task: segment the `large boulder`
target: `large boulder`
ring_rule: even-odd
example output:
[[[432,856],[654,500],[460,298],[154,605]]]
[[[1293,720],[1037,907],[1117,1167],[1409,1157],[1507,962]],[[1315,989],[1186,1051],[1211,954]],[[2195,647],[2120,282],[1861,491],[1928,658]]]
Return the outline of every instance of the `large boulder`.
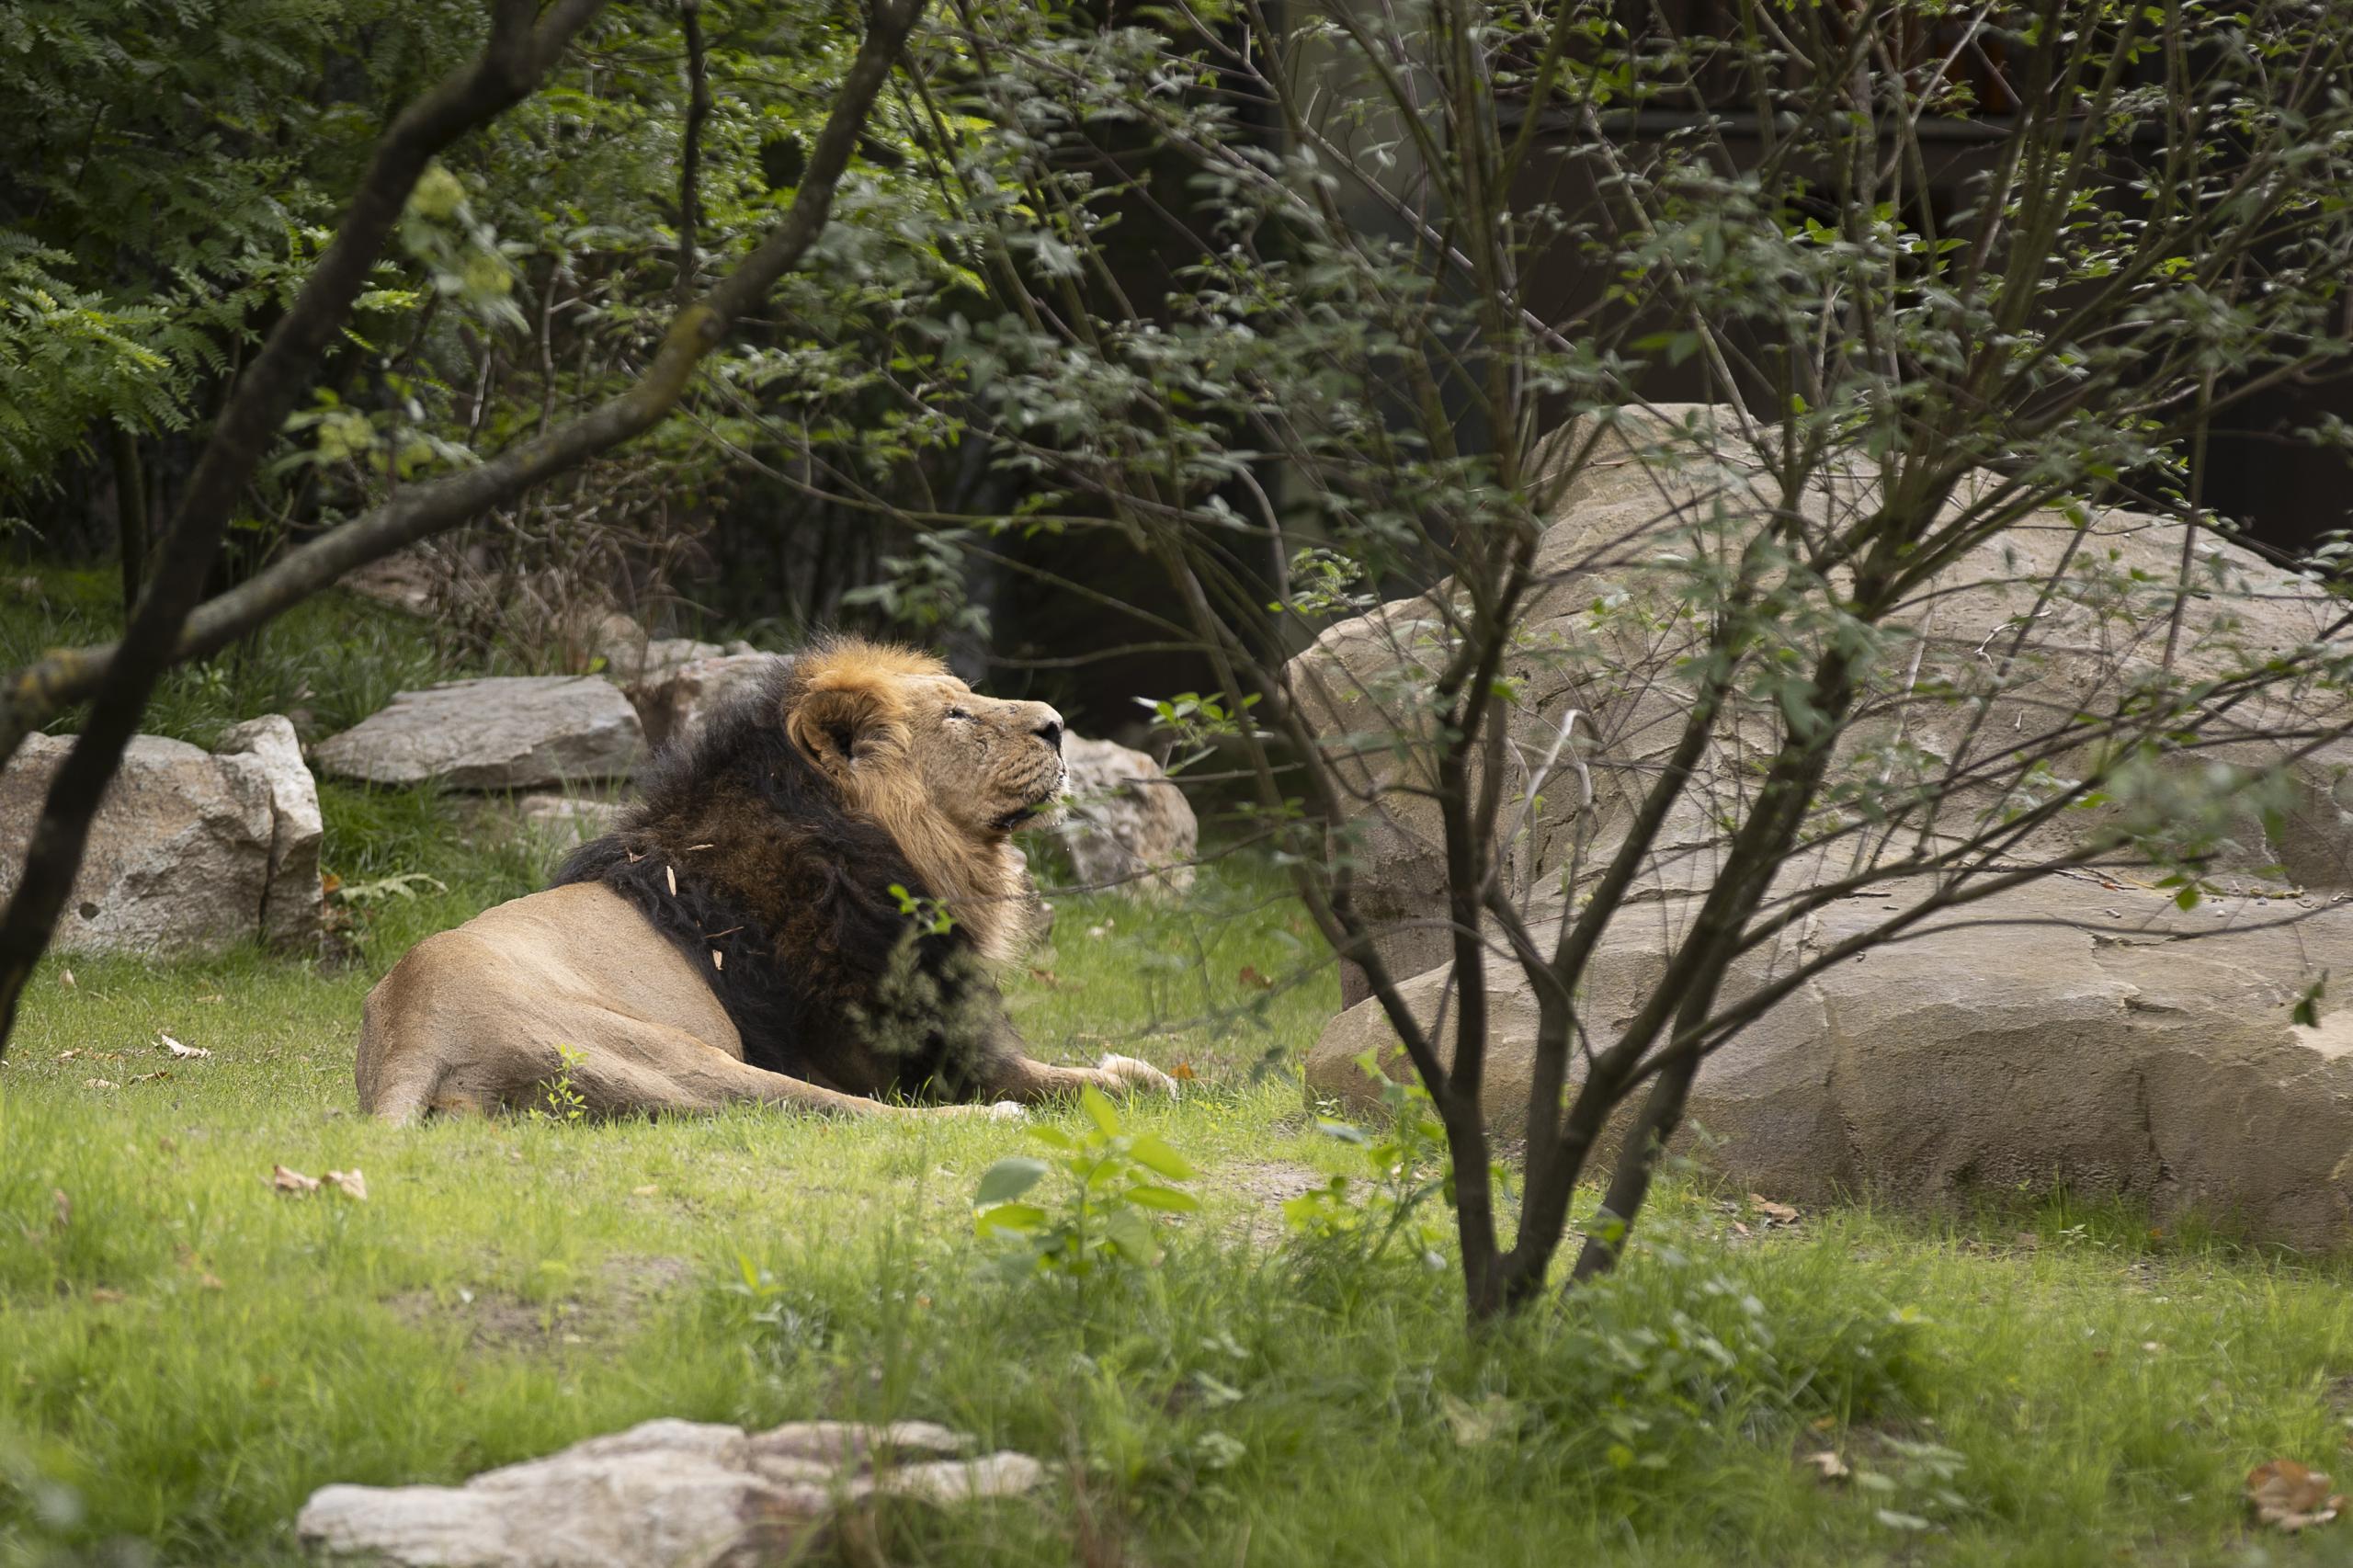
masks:
[[[297,1532],[313,1549],[420,1568],[683,1568],[808,1561],[823,1544],[823,1532],[840,1511],[873,1497],[901,1497],[943,1507],[1027,1493],[1044,1480],[1044,1467],[1027,1455],[1006,1451],[966,1459],[969,1440],[940,1426],[909,1421],[883,1426],[807,1421],[753,1434],[731,1426],[660,1419],[573,1446],[554,1455],[483,1472],[460,1487],[331,1485],[314,1493],[297,1518]]]
[[[1831,778],[1884,793],[1967,760],[1975,769],[1927,831],[1932,847],[1999,804],[2018,780],[1997,764],[2002,747],[2109,708],[2170,658],[2174,675],[2195,681],[2311,644],[2338,616],[2340,601],[2227,539],[2149,516],[2113,511],[2078,520],[2057,512],[2034,514],[1961,556],[1896,614]],[[1581,842],[1586,872],[1607,859],[1679,735],[1692,701],[1684,669],[1709,630],[1677,597],[1689,580],[1694,521],[1722,517],[1733,537],[1779,505],[1772,461],[1733,434],[1726,413],[1707,405],[1623,410],[1563,495],[1538,548],[1535,593],[1507,659],[1512,749],[1504,822],[1518,826],[1518,803],[1548,756],[1554,763],[1507,860],[1509,890],[1529,908],[1559,902],[1559,872]],[[1443,839],[1428,776],[1428,681],[1449,653],[1438,586],[1431,596],[1394,601],[1328,629],[1290,667],[1292,684],[1358,808],[1355,899],[1385,930],[1380,945],[1392,972],[1413,975],[1448,957]],[[2210,745],[2165,757],[2165,769],[2288,765],[2294,792],[2278,815],[2252,790],[2212,861],[2232,886],[2271,890],[2353,888],[2353,744],[2335,739],[2298,756],[2265,735],[2348,717],[2335,693],[2298,689],[2234,704]],[[1722,810],[1736,811],[1781,722],[1770,691],[1745,692],[1720,723],[1636,890],[1658,897],[1711,881]],[[1870,505],[1874,476],[1859,463],[1828,478],[1796,508],[1823,528]],[[2066,850],[2111,817],[2095,810],[2070,812],[2009,849],[2012,861]],[[2173,634],[2173,597],[2187,554],[2194,582]],[[2051,772],[2068,777],[2085,748],[2060,748]],[[1551,448],[1563,452],[1590,432],[1575,426]],[[1365,994],[1361,976],[1347,975],[1347,1000]],[[1911,831],[1876,841],[1908,851]]]
[[[317,744],[313,758],[327,773],[376,784],[408,785],[434,779],[454,788],[493,790],[541,789],[571,782],[601,781],[626,777],[639,756],[642,733],[636,712],[617,687],[594,676],[502,676],[462,680],[396,695],[390,706],[353,727]]]
[[[272,822],[267,892],[260,919],[264,939],[273,946],[294,949],[316,941],[324,926],[321,858],[324,826],[314,779],[303,760],[296,731],[287,716],[270,715],[233,725],[215,744],[215,756],[248,758],[260,771],[270,794]]]
[[[1150,756],[1111,742],[1066,735],[1063,750],[1069,771],[1070,805],[1064,821],[1050,831],[1066,851],[1080,886],[1151,898],[1178,897],[1191,888],[1198,841],[1197,816],[1176,785]]]
[[[1928,919],[1919,933],[1835,963],[1786,995],[1706,1062],[1693,1087],[1682,1146],[1742,1187],[1807,1201],[1861,1192],[1932,1205],[1972,1191],[2065,1187],[2142,1200],[2164,1217],[2196,1209],[2265,1239],[2318,1250],[2353,1244],[2353,1012],[2327,1013],[2311,1028],[2292,1021],[2294,1006],[2324,975],[2353,973],[2353,904],[2313,899],[2216,899],[2184,913],[2163,892],[2063,877],[2033,883]],[[1602,1050],[1661,977],[1665,952],[1696,905],[1687,899],[1626,912],[1596,953],[1581,1013]],[[1378,1002],[1365,1001],[1331,1021],[1307,1061],[1308,1093],[1361,1112],[1377,1105],[1379,1085],[1356,1066],[1364,1051],[1400,1082],[1412,1072]],[[1490,962],[1491,1028],[1482,1097],[1492,1127],[1525,1125],[1537,1009],[1516,963]],[[1737,999],[1908,905],[1921,887],[1899,882],[1824,906],[1785,948],[1735,969],[1724,994]],[[1451,1060],[1449,971],[1439,967],[1404,983],[1404,998]]]
[[[236,727],[215,756],[188,743],[145,734],[132,739],[92,825],[88,847],[52,942],[64,951],[119,951],[148,956],[209,955],[259,937],[289,949],[315,944],[321,932],[320,817],[314,785],[300,759],[288,720],[276,717]],[[73,745],[71,737],[31,735],[0,777],[0,897],[13,893],[52,778]]]

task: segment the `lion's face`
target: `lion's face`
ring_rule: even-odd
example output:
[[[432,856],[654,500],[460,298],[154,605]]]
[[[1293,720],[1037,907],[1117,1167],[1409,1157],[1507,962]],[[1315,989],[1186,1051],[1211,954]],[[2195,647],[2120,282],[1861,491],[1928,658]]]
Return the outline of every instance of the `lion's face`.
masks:
[[[942,676],[911,683],[907,695],[909,751],[934,807],[963,831],[977,838],[1002,837],[1017,827],[1058,812],[1068,777],[1062,753],[1063,725],[1059,712],[1044,703],[986,699],[953,676]]]
[[[886,824],[910,850],[944,828],[953,836],[984,846],[1001,845],[1014,829],[1056,810],[1066,781],[1061,715],[1047,704],[983,698],[930,656],[902,649],[844,639],[801,656],[790,688],[784,722],[795,744],[835,780],[848,801]]]

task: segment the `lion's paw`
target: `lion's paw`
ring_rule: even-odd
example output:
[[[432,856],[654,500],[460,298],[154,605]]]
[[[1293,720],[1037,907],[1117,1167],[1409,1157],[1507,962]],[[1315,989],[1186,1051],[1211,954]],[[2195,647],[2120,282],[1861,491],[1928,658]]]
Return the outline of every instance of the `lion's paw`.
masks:
[[[1098,1070],[1111,1076],[1130,1090],[1158,1090],[1173,1099],[1179,1094],[1176,1081],[1153,1065],[1139,1059],[1117,1054],[1106,1054],[1098,1063]]]
[[[951,1119],[983,1119],[996,1121],[1018,1121],[1026,1119],[1027,1112],[1021,1105],[1011,1101],[1000,1101],[992,1103],[972,1103],[928,1108],[932,1115]]]

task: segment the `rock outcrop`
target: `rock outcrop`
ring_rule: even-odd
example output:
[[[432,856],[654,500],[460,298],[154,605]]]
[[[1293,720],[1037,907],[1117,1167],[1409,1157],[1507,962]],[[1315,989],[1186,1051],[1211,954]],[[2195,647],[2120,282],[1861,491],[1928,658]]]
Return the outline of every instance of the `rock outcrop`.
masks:
[[[1959,558],[1896,614],[1832,777],[1883,794],[1954,767],[1964,778],[1927,831],[1930,843],[1948,843],[2018,784],[1998,763],[2002,749],[2114,704],[2171,653],[2173,672],[2194,681],[2309,644],[2335,621],[2339,602],[2234,542],[2205,532],[2188,542],[2194,589],[2169,635],[2186,543],[2178,523],[2120,511],[2077,519],[2052,512],[2031,515]],[[1731,432],[1730,417],[1704,404],[1622,411],[1593,462],[1567,487],[1538,549],[1535,594],[1507,661],[1514,755],[1506,799],[1517,801],[1546,756],[1555,760],[1508,868],[1514,892],[1533,907],[1557,898],[1558,873],[1581,838],[1587,869],[1607,858],[1678,737],[1692,700],[1683,662],[1699,651],[1708,626],[1679,608],[1697,522],[1737,531],[1779,502],[1769,464]],[[1449,646],[1431,598],[1408,598],[1331,627],[1290,665],[1293,683],[1361,809],[1357,902],[1389,929],[1381,945],[1393,972],[1413,975],[1449,958],[1442,838],[1420,745],[1429,722],[1420,699]],[[2236,886],[2353,888],[2353,744],[2336,739],[2291,762],[2294,792],[2268,824],[2257,793],[2222,829],[2213,864]],[[1644,883],[1655,893],[1711,881],[1722,810],[1737,811],[1781,719],[1769,692],[1748,691],[1722,722],[1663,832]],[[2275,767],[2294,748],[2262,736],[2343,716],[2344,701],[2331,692],[2281,688],[2234,706],[2200,749],[2167,755],[2159,767],[2183,773],[2224,765]],[[2009,848],[2014,861],[2070,848],[2113,812],[2072,811]],[[1847,472],[1828,481],[1800,507],[1819,527],[1870,504],[1869,473]],[[2067,777],[2086,748],[2060,748],[2051,771]]]
[[[1045,1477],[1040,1461],[1012,1451],[966,1458],[970,1440],[943,1427],[911,1421],[876,1427],[833,1422],[796,1423],[756,1434],[724,1426],[663,1418],[575,1445],[554,1455],[484,1472],[460,1487],[330,1485],[314,1494],[297,1517],[297,1533],[313,1548],[338,1554],[368,1554],[412,1568],[699,1568],[805,1561],[845,1506],[879,1497],[904,1498],[943,1507],[1027,1493]]]
[[[2248,898],[2210,901],[2184,913],[2164,893],[2066,877],[2029,885],[1928,920],[1916,936],[1846,959],[1797,987],[1710,1058],[1693,1087],[1682,1146],[1733,1182],[1785,1199],[1823,1201],[1862,1192],[1930,1206],[1977,1190],[2070,1188],[2143,1200],[2162,1217],[2194,1209],[2264,1239],[2315,1249],[2353,1244],[2353,1014],[2323,1010],[2316,1028],[2296,1024],[2293,1008],[2325,972],[2353,972],[2353,903]],[[1625,911],[1591,963],[1584,1011],[1603,1046],[1658,980],[1667,947],[1695,906],[1687,900]],[[1483,1096],[1491,1125],[1505,1132],[1524,1121],[1537,1026],[1533,997],[1514,963],[1490,962],[1491,1021]],[[1355,1065],[1365,1051],[1401,1081],[1412,1073],[1377,1001],[1364,1001],[1327,1024],[1306,1065],[1309,1092],[1361,1111],[1378,1105],[1378,1085]],[[1734,1001],[1885,917],[1921,889],[1900,882],[1826,905],[1782,949],[1736,969],[1723,994]],[[1450,972],[1441,967],[1403,987],[1425,1028],[1438,1021]]]
[[[1701,1157],[1756,1189],[1816,1199],[1856,1189],[1933,1201],[1972,1187],[2067,1185],[2229,1216],[2255,1234],[2309,1246],[2353,1244],[2353,1023],[2327,1014],[2302,1028],[2290,1011],[2325,973],[2352,967],[2353,744],[2330,733],[2353,717],[2342,691],[2313,682],[2232,695],[2192,747],[2154,747],[2133,787],[2026,827],[1994,858],[2002,868],[2046,864],[2093,841],[2127,808],[2202,856],[2227,896],[2186,912],[2109,854],[2106,884],[2077,873],[2017,888],[1815,975],[1744,1028],[1702,1068],[1689,1104]],[[2079,722],[2164,685],[2206,681],[2314,650],[2341,615],[2341,601],[2227,539],[2145,515],[2030,514],[1952,562],[1890,619],[1810,831],[1825,836],[1779,869],[1776,898],[1855,877],[1860,885],[1735,966],[1722,994],[1727,1004],[1911,903],[1926,885],[1900,875],[1905,854],[1947,851],[2035,796],[2009,748],[2047,751],[2049,778],[2078,778],[2095,756]],[[1780,503],[1770,468],[1716,409],[1685,405],[1625,414],[1572,483],[1537,548],[1535,592],[1500,676],[1511,718],[1504,809],[1506,892],[1548,937],[1619,846],[1694,710],[1690,670],[1711,625],[1688,608],[1696,563],[1734,550]],[[1442,831],[1428,790],[1428,679],[1450,652],[1440,587],[1329,628],[1290,667],[1294,684],[1353,800],[1358,904],[1382,925],[1381,953],[1423,1018],[1438,1019],[1451,992]],[[1578,1017],[1595,1049],[1608,1046],[1665,971],[1786,721],[1762,676],[1720,718],[1583,978]],[[1526,1119],[1536,1009],[1518,964],[1491,961],[1492,1029],[1483,1092],[1491,1123],[1507,1139]],[[1402,1052],[1358,974],[1308,1065],[1309,1094],[1369,1107],[1373,1087],[1352,1064],[1368,1049],[1402,1077]],[[1823,530],[1873,506],[1870,473],[1847,471],[1790,507]],[[1799,669],[1821,631],[1783,619]],[[1899,831],[1849,831],[1882,811],[1907,812]],[[1943,798],[1932,815],[1904,797],[1913,789]],[[1956,506],[1995,481],[1963,483]]]
[[[396,695],[391,706],[315,746],[314,760],[328,774],[396,787],[435,780],[453,788],[478,790],[538,790],[571,783],[605,781],[626,777],[642,750],[637,713],[616,686],[594,676],[496,676],[458,681]]]
[[[52,941],[59,950],[166,956],[210,954],[258,937],[288,949],[314,945],[321,934],[320,815],[314,784],[301,761],[289,721],[274,716],[235,727],[215,755],[185,742],[147,735],[134,737],[92,825],[89,847]],[[51,778],[74,744],[70,737],[31,735],[0,777],[0,897],[13,892]]]

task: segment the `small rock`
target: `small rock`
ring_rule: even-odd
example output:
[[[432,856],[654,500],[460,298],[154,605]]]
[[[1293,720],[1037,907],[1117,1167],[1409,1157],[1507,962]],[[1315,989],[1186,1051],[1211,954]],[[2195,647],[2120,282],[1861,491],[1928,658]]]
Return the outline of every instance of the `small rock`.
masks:
[[[739,643],[737,651],[713,651],[712,654],[658,668],[631,681],[627,689],[630,700],[636,706],[649,750],[690,737],[717,708],[735,693],[754,686],[790,662],[789,656],[763,653]]]
[[[1198,819],[1182,792],[1150,756],[1112,743],[1073,735],[1064,741],[1071,801],[1066,820],[1051,831],[1065,847],[1080,884],[1149,899],[1179,897],[1192,886],[1198,838]]]
[[[524,795],[517,803],[518,815],[525,824],[581,843],[600,836],[615,828],[627,805],[623,801],[540,792]]]

